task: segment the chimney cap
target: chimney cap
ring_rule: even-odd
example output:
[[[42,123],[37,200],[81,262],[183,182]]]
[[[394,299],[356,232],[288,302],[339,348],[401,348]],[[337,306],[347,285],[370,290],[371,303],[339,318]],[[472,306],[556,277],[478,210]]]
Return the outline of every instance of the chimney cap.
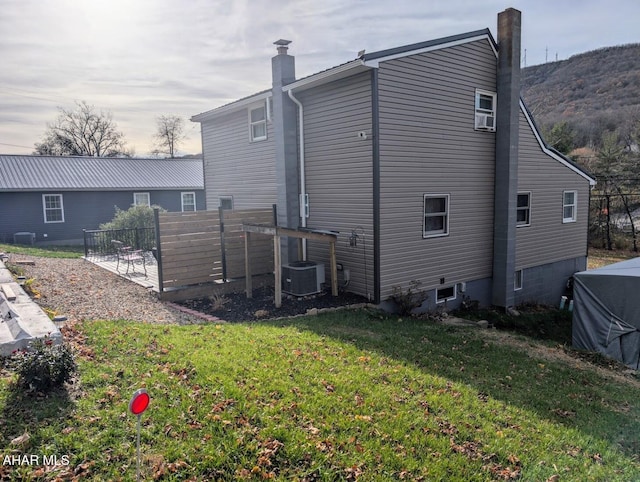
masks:
[[[276,45],[280,47],[285,47],[289,45],[293,41],[283,39],[279,39],[274,42],[274,45]]]

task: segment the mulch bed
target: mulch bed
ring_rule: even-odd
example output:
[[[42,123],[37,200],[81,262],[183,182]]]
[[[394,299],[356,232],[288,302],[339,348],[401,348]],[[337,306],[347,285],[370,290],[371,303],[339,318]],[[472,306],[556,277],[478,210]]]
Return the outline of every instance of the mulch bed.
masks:
[[[341,293],[337,298],[326,292],[298,298],[283,293],[281,308],[276,308],[274,302],[274,293],[273,288],[263,288],[254,290],[252,299],[247,299],[245,293],[236,293],[184,301],[177,304],[192,310],[230,322],[253,321],[286,317],[305,314],[314,309],[321,309],[363,304],[368,302],[365,298],[351,293]]]

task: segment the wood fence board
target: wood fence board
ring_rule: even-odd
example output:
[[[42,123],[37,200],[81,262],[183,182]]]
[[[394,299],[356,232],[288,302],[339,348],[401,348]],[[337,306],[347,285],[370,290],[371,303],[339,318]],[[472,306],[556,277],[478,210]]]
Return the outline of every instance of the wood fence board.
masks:
[[[222,243],[220,229],[220,213],[216,211],[199,211],[188,213],[159,213],[160,239],[162,262],[163,287],[171,287],[193,285],[203,283],[210,283],[222,280]],[[245,234],[242,229],[243,223],[262,224],[269,225],[273,223],[273,210],[223,211],[225,261],[227,278],[240,278],[245,276],[245,261],[244,244]],[[273,244],[270,238],[258,236],[252,240],[251,253],[252,272],[257,275],[273,272]]]

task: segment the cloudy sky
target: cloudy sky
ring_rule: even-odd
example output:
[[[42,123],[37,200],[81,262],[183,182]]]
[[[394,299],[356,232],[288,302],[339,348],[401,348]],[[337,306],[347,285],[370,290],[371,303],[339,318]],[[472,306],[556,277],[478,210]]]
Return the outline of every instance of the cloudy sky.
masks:
[[[497,13],[511,6],[522,11],[523,63],[534,65],[607,46],[640,42],[640,3],[636,0],[510,0],[273,0],[0,0],[0,153],[30,154],[48,125],[57,117],[59,107],[72,109],[75,101],[86,101],[100,111],[109,112],[138,157],[147,155],[152,149],[158,115],[179,115],[186,120],[188,138],[179,153],[201,153],[199,124],[187,120],[193,115],[270,87],[270,58],[276,53],[272,42],[282,37],[293,41],[288,52],[296,57],[296,73],[299,78],[356,58],[358,50],[370,52],[490,27],[495,38]]]

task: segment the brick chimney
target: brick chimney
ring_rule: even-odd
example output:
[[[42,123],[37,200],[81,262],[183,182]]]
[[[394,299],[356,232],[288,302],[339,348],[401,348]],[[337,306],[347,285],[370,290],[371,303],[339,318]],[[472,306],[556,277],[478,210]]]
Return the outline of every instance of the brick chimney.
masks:
[[[496,132],[496,152],[494,210],[493,301],[494,305],[506,308],[513,307],[515,298],[514,287],[515,268],[518,173],[520,77],[521,33],[521,12],[510,7],[498,15],[498,54]]]
[[[273,111],[272,118],[276,160],[275,165],[278,194],[277,200],[278,226],[294,228],[299,228],[299,173],[297,143],[297,108],[291,99],[282,91],[282,87],[295,81],[295,58],[288,54],[288,46],[292,41],[281,39],[273,43],[277,46],[277,55],[272,58],[272,101]],[[282,263],[286,264],[291,261],[297,260],[297,244],[283,237]]]

